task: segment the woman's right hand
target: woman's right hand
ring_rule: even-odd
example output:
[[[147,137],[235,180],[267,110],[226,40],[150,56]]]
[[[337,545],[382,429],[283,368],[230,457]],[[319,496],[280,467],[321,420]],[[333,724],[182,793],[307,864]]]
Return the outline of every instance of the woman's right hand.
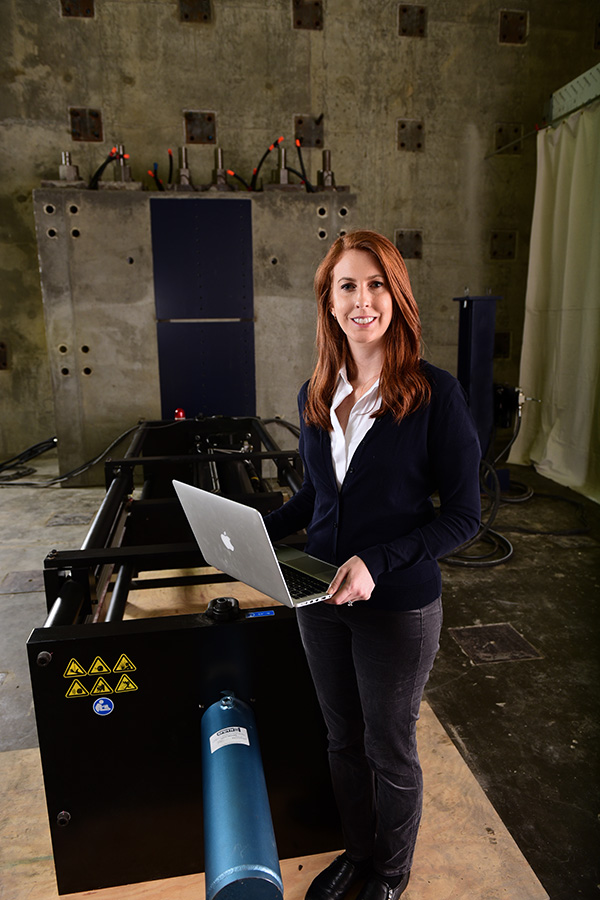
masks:
[[[324,602],[334,605],[342,605],[370,599],[375,583],[365,563],[357,556],[353,556],[339,568],[327,591],[333,596]]]

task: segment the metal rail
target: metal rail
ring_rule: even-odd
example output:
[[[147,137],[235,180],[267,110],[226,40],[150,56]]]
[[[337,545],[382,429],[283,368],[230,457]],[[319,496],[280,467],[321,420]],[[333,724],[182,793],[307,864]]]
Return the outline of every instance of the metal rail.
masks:
[[[44,624],[44,628],[61,625],[74,625],[77,621],[85,598],[84,592],[80,585],[71,579],[67,579],[61,587],[60,594],[56,599]]]

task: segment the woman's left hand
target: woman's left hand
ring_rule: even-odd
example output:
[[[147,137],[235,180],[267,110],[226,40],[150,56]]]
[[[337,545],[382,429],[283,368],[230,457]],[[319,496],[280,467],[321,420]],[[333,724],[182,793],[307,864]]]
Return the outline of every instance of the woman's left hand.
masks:
[[[328,590],[332,596],[325,602],[335,605],[341,605],[369,599],[375,586],[374,582],[366,565],[358,556],[353,556],[339,568]]]

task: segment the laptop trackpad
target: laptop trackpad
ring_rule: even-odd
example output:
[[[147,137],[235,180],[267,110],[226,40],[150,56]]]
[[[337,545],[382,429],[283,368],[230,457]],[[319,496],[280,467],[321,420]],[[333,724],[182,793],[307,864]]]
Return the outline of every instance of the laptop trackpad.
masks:
[[[309,555],[292,547],[279,545],[274,548],[277,557],[279,561],[300,571],[323,581],[327,584],[331,582],[337,570],[337,567]]]

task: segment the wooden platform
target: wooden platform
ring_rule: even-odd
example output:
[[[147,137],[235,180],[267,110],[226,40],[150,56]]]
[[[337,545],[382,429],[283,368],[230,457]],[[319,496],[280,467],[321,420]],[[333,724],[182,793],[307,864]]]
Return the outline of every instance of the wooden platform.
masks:
[[[418,730],[420,753],[425,782],[424,812],[410,884],[402,898],[408,900],[545,900],[549,898],[430,707],[423,702]],[[0,754],[0,900],[58,900],[38,749],[9,751]],[[203,612],[213,597],[234,595],[243,607],[271,606],[274,601],[241,583],[138,590],[130,592],[124,618],[130,619]],[[204,900],[204,877],[200,874],[60,896],[66,900],[86,897],[115,900]],[[313,877],[342,849],[333,847],[329,853],[281,861],[286,900],[302,900]],[[155,572],[141,576],[155,579],[161,575],[194,574],[183,570],[166,573]],[[110,864],[98,846],[99,865]]]
[[[547,895],[439,722],[427,704],[423,704],[419,732],[420,750],[425,779],[425,808],[410,885],[403,896],[408,900],[546,900]],[[38,749],[0,753],[0,896],[4,900],[56,900],[57,894]],[[111,900],[204,900],[204,880],[201,874],[66,895],[64,900],[87,897]],[[336,854],[338,848],[332,848],[332,852],[311,857],[281,861],[286,900],[302,900],[311,880]],[[98,847],[99,864],[110,865],[110,860],[103,858],[102,848]]]

